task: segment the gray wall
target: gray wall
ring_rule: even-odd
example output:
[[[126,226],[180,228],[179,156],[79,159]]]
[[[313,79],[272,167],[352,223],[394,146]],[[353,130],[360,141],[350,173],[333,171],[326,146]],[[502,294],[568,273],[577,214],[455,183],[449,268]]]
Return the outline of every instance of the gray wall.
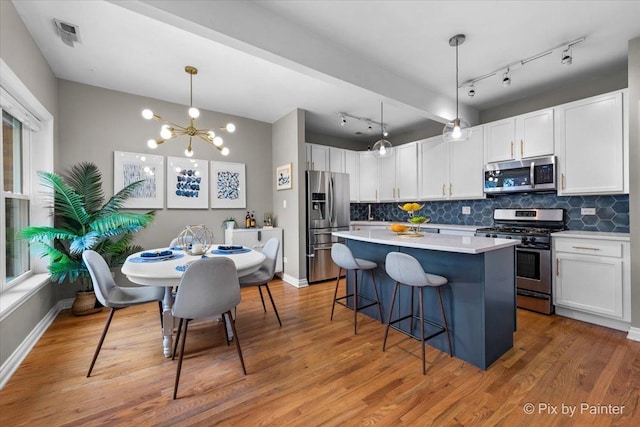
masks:
[[[272,156],[274,176],[276,167],[289,163],[292,163],[292,189],[275,191],[275,185],[273,200],[276,225],[284,228],[284,249],[283,256],[287,258],[284,268],[285,280],[299,281],[306,279],[305,234],[305,167],[305,133],[304,110],[296,109],[274,123],[272,132],[273,148]],[[297,286],[299,283],[291,283]]]
[[[42,54],[28,32],[11,1],[0,1],[0,56],[40,102],[54,116],[54,146],[56,141],[57,103],[56,80]],[[48,284],[22,302],[20,307],[5,317],[0,322],[0,366],[4,363],[28,335],[56,304],[59,298],[57,285]]]
[[[629,204],[630,212],[631,251],[632,317],[632,326],[640,329],[640,37],[629,41],[628,63],[629,89],[629,140],[630,148],[629,152],[630,186]]]
[[[113,165],[114,151],[122,151],[163,155],[183,158],[188,139],[183,137],[166,142],[154,150],[147,148],[146,141],[159,135],[160,122],[143,120],[141,110],[147,107],[163,117],[179,124],[186,124],[188,117],[184,106],[64,80],[59,80],[60,124],[58,170],[62,171],[81,161],[92,161],[101,169],[106,196],[113,195]],[[146,248],[166,246],[188,224],[205,224],[213,231],[215,242],[223,243],[222,220],[233,215],[242,227],[247,210],[255,211],[257,220],[261,225],[265,212],[272,212],[271,139],[271,124],[201,109],[201,115],[197,122],[202,127],[218,127],[232,121],[237,127],[236,133],[222,135],[231,152],[225,158],[212,146],[198,140],[193,141],[194,158],[198,159],[246,163],[247,193],[247,209],[158,209],[152,225],[136,235],[136,242]]]

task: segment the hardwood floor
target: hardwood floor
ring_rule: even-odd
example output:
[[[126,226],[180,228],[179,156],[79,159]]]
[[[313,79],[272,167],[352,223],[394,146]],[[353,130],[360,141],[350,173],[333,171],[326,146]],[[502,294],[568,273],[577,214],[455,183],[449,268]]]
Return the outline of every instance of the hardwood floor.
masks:
[[[280,329],[271,307],[264,314],[256,288],[243,289],[243,299],[238,308],[237,325],[248,374],[244,377],[234,346],[226,346],[221,322],[194,322],[189,331],[177,401],[171,400],[177,362],[162,356],[157,303],[117,311],[91,378],[84,377],[108,312],[78,318],[63,310],[0,393],[0,426],[203,425],[255,426],[259,425],[342,426],[366,425],[395,426],[488,425],[581,426],[636,425],[640,417],[640,342],[627,341],[625,333],[556,316],[519,311],[515,346],[485,372],[427,345],[427,376],[421,375],[419,343],[391,330],[387,352],[381,352],[384,326],[367,317],[359,316],[357,336],[353,335],[352,312],[338,305],[333,321],[329,321],[334,281],[297,289],[276,280],[270,285],[284,325]],[[526,414],[526,404],[531,402],[533,414]]]

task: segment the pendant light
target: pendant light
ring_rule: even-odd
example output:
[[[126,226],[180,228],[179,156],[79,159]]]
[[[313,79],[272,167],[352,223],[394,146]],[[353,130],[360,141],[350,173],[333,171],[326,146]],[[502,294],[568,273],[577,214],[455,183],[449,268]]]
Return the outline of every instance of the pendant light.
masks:
[[[471,135],[472,130],[468,123],[464,120],[460,119],[458,111],[458,46],[462,44],[465,40],[465,34],[459,34],[449,38],[449,45],[456,48],[456,118],[446,124],[443,130],[443,137],[446,142],[468,140]]]
[[[383,116],[383,103],[381,103],[381,138],[374,144],[372,149],[374,156],[379,157],[388,157],[392,155],[393,151],[393,146],[389,141],[385,139],[385,130]]]

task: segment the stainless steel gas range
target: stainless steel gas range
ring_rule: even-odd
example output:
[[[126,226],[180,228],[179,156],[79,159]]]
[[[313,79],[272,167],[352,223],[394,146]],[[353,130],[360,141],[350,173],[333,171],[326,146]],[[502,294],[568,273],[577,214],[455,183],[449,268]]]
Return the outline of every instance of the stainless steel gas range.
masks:
[[[554,311],[552,292],[552,276],[551,233],[564,229],[564,209],[495,209],[493,215],[494,227],[481,228],[476,231],[476,236],[481,236],[497,238],[520,239],[520,244],[516,246],[516,269],[517,307],[551,315]]]

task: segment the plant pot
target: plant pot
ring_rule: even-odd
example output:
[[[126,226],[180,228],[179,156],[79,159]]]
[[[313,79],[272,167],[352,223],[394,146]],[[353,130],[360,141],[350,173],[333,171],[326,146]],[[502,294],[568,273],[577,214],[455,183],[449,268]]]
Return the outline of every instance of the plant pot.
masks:
[[[96,307],[96,297],[93,291],[88,292],[84,292],[78,291],[76,293],[76,297],[71,307],[73,315],[80,316],[96,313],[101,311],[102,307]]]

